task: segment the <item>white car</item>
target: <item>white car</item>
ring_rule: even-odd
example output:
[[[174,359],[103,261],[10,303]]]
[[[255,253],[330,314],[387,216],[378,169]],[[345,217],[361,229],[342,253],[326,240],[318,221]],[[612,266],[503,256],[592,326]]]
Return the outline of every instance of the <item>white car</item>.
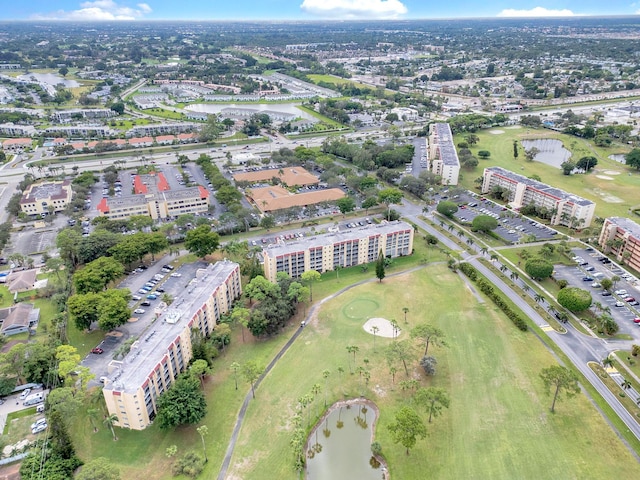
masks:
[[[602,285],[598,282],[595,282],[591,284],[591,287],[596,288],[600,288],[601,286]]]
[[[31,390],[30,388],[26,388],[22,393],[19,398],[20,400],[24,400],[31,392]]]
[[[135,314],[144,314],[145,312],[145,310],[140,308],[136,309],[134,311]]]
[[[181,274],[179,273],[171,273],[171,275],[169,276],[174,277],[181,277]]]
[[[615,303],[615,307],[624,307],[625,305],[625,303],[621,301],[618,301]]]
[[[32,434],[36,434],[41,432],[47,429],[48,426],[46,422],[42,424],[40,424],[34,428],[32,428]]]
[[[45,418],[40,418],[42,419],[39,419],[35,422],[31,424],[30,428],[33,430],[34,429],[40,425],[45,424],[46,426],[47,422]]]
[[[626,290],[622,289],[621,290],[617,290],[614,292],[616,295],[623,296],[628,294]]]

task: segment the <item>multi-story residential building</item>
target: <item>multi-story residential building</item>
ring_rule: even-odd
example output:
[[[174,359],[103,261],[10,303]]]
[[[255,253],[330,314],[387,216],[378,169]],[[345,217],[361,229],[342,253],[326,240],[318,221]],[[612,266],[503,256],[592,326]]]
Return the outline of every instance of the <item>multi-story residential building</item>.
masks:
[[[65,180],[63,181],[56,181],[44,183],[35,183],[27,187],[22,196],[20,203],[21,210],[28,215],[43,215],[64,210],[72,198],[71,180]]]
[[[31,125],[16,125],[12,123],[7,123],[3,124],[0,124],[0,135],[4,136],[13,137],[29,137],[34,135],[36,131],[35,127]]]
[[[55,111],[51,113],[52,120],[62,123],[66,123],[77,120],[92,119],[107,119],[116,116],[116,112],[110,109],[71,109],[67,110]]]
[[[495,187],[500,187],[509,192],[509,203],[514,209],[518,210],[524,206],[533,205],[538,208],[544,208],[553,215],[550,221],[551,225],[560,225],[581,228],[585,228],[590,226],[595,213],[595,203],[591,201],[540,182],[515,173],[500,167],[489,167],[484,170],[483,176],[482,193],[487,194]]]
[[[640,224],[626,218],[616,217],[605,218],[598,240],[599,245],[603,251],[614,254],[619,262],[627,264],[636,271],[640,271]]]
[[[65,135],[68,137],[108,137],[118,135],[118,131],[109,127],[100,125],[76,125],[72,126],[63,126],[49,127],[41,131],[46,135],[56,136]]]
[[[135,126],[126,132],[127,137],[146,136],[153,136],[165,134],[174,134],[182,132],[188,132],[200,130],[201,125],[193,123],[185,123],[169,123],[163,124],[141,125]]]
[[[457,185],[459,180],[460,164],[453,140],[453,136],[449,124],[445,123],[435,123],[430,126],[429,137],[429,160],[428,167],[431,172],[441,177],[441,183],[444,185]]]
[[[380,251],[387,257],[397,257],[411,254],[413,249],[413,242],[414,230],[409,224],[401,221],[397,221],[375,225],[371,225],[342,232],[330,233],[302,239],[289,243],[279,243],[268,247],[263,250],[265,278],[276,282],[276,273],[285,272],[294,278],[309,270],[315,270],[321,273],[333,270],[337,267],[348,267],[373,262],[378,258]]]
[[[157,414],[157,401],[159,396],[170,388],[180,373],[185,371],[192,356],[192,330],[196,329],[206,337],[215,329],[221,315],[229,311],[232,304],[242,294],[240,269],[239,264],[225,260],[211,265],[199,271],[173,303],[161,311],[149,331],[132,345],[130,351],[122,361],[112,360],[108,367],[109,374],[104,380],[103,394],[109,414],[118,416],[117,425],[135,430],[142,430],[149,426]]]

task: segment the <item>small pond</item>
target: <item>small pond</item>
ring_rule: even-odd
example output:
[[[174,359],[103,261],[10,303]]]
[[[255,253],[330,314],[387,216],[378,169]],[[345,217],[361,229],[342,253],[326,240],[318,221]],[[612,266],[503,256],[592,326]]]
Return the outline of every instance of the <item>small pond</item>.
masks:
[[[625,154],[613,154],[608,156],[608,158],[622,164],[626,164]]]
[[[561,141],[553,139],[538,139],[534,140],[522,140],[521,143],[524,149],[528,150],[534,147],[538,149],[539,151],[534,160],[549,165],[559,168],[561,168],[561,164],[563,163],[571,157],[571,153],[569,150],[565,149]]]
[[[59,84],[63,84],[67,88],[73,88],[81,86],[77,81],[73,80],[68,80],[58,75],[51,73],[29,73],[17,77],[21,80],[25,80],[32,81],[34,80],[54,86]]]
[[[362,402],[347,404],[337,404],[311,434],[307,446],[307,480],[356,480],[383,480],[386,469],[372,457],[371,448],[373,427],[377,418],[377,411],[372,405]]]

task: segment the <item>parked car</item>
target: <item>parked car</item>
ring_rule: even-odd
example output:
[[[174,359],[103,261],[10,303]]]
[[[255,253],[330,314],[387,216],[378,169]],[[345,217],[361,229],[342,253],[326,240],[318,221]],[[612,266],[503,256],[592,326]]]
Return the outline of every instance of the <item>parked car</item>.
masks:
[[[41,424],[32,429],[32,434],[36,434],[46,430],[48,426],[46,422],[43,424]]]
[[[147,300],[144,301],[139,304],[142,306],[147,306],[145,307],[151,306],[151,303]]]
[[[140,315],[145,313],[145,310],[141,308],[138,308],[134,310],[135,315],[136,314],[139,314]]]
[[[45,424],[46,426],[47,422],[46,418],[42,418],[40,419],[39,419],[35,422],[31,424],[30,428],[33,429],[40,425]]]
[[[174,270],[174,267],[170,265],[166,264],[168,265],[163,265],[162,268],[170,270]]]
[[[634,323],[639,324],[640,324],[640,317],[635,317],[633,320]]]
[[[132,295],[132,300],[137,301],[141,300],[141,297],[138,295]]]
[[[615,303],[615,307],[624,307],[625,305],[625,303],[621,301],[618,301]]]
[[[585,268],[585,271],[590,272],[591,272],[595,270],[595,267],[591,266],[589,266]]]
[[[614,293],[617,295],[621,296],[625,296],[629,294],[628,293],[626,290],[622,289],[618,290],[617,289]]]
[[[610,291],[604,290],[601,293],[601,295],[605,297],[612,296],[612,293]]]
[[[593,277],[589,276],[586,276],[582,278],[582,281],[586,282],[590,281],[593,281],[594,280]]]
[[[24,400],[31,392],[31,390],[30,388],[26,388],[21,394],[19,398],[20,400]]]
[[[157,299],[157,295],[153,294],[150,294],[145,297],[149,300],[155,300]]]
[[[96,347],[91,350],[92,355],[93,354],[100,354],[104,353],[104,351],[103,349],[99,347]]]

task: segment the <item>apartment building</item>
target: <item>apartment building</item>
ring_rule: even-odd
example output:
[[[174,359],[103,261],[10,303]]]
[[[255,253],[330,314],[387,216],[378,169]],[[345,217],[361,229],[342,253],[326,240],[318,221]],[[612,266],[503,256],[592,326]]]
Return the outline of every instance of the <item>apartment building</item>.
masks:
[[[95,119],[106,119],[111,118],[117,115],[117,113],[110,109],[71,109],[67,110],[55,111],[51,113],[51,120],[61,123],[68,123],[76,120]]]
[[[453,136],[449,124],[445,123],[435,123],[430,126],[429,131],[429,160],[428,167],[431,172],[441,177],[441,183],[444,185],[457,185],[459,180],[460,168],[460,164],[453,140]]]
[[[4,136],[13,137],[30,137],[35,135],[36,131],[35,127],[30,125],[16,125],[12,123],[5,123],[0,125],[0,135]]]
[[[598,244],[603,251],[614,254],[619,262],[626,264],[635,270],[640,272],[640,225],[630,219],[619,217],[611,217],[605,219],[598,240]]]
[[[103,394],[109,414],[118,416],[117,426],[141,431],[149,426],[157,414],[157,401],[159,396],[170,388],[180,373],[185,371],[192,356],[192,329],[196,329],[206,337],[215,329],[221,315],[229,311],[232,304],[242,294],[240,268],[237,263],[225,260],[201,269],[169,307],[165,308],[152,325],[151,329],[131,346],[131,350],[122,361],[113,360],[108,367],[109,374],[104,380]]]
[[[21,210],[28,215],[46,215],[50,213],[52,206],[53,212],[59,212],[65,209],[72,198],[71,180],[65,180],[63,181],[56,181],[44,183],[35,183],[27,187],[22,196],[20,203]]]
[[[332,271],[338,266],[342,268],[373,262],[377,259],[381,250],[386,257],[396,257],[412,254],[414,230],[407,222],[396,221],[375,225],[371,225],[342,232],[335,232],[302,239],[289,243],[280,243],[267,247],[263,251],[265,278],[275,282],[277,272],[285,272],[294,278],[309,270],[315,270],[319,272]]]
[[[549,222],[553,225],[559,225],[583,228],[590,227],[595,213],[595,203],[583,198],[499,167],[489,167],[484,170],[483,176],[482,193],[487,194],[495,187],[501,187],[509,192],[509,204],[516,210],[528,205],[533,205],[539,208],[543,207],[554,213]]]

